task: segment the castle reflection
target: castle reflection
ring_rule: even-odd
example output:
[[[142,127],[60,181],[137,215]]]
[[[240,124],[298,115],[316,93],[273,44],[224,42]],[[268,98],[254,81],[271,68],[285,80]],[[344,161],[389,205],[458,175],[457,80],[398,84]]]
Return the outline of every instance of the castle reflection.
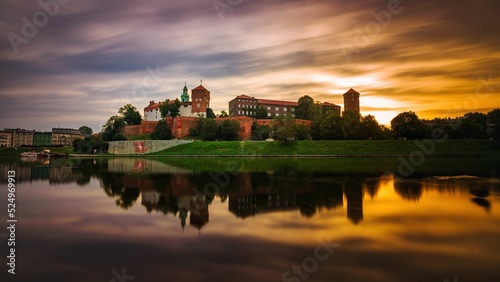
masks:
[[[92,178],[97,179],[100,186],[109,197],[114,199],[116,205],[124,209],[132,207],[139,199],[147,213],[171,214],[178,217],[180,226],[183,230],[189,219],[189,225],[200,230],[209,222],[209,208],[214,198],[227,203],[228,211],[238,218],[244,219],[276,212],[298,212],[308,219],[323,210],[345,208],[345,215],[352,224],[361,224],[364,219],[363,203],[365,194],[371,198],[376,197],[382,186],[391,189],[405,201],[418,201],[426,191],[432,190],[441,193],[455,193],[470,194],[472,203],[482,208],[487,212],[491,210],[489,198],[491,191],[499,192],[500,182],[496,177],[456,176],[438,176],[411,178],[399,178],[389,171],[348,173],[326,172],[305,172],[288,165],[271,171],[241,172],[196,172],[190,169],[147,159],[116,159],[87,159],[73,160],[69,163],[55,161],[46,163],[19,163],[0,165],[0,182],[5,183],[8,170],[15,169],[17,182],[48,181],[50,185],[56,185],[76,182],[80,187],[89,184]]]

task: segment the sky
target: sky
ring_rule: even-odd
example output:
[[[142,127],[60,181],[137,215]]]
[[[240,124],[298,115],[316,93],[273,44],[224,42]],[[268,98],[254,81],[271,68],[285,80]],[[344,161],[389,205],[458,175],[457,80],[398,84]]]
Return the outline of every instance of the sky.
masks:
[[[319,101],[343,105],[342,94],[352,88],[360,93],[361,114],[373,114],[381,124],[388,124],[399,112],[414,111],[420,118],[455,117],[468,112],[487,112],[500,106],[500,33],[499,24],[500,1],[490,0],[465,1],[423,0],[267,0],[199,0],[101,1],[53,0],[27,1],[3,0],[0,5],[0,28],[3,35],[0,40],[0,128],[19,127],[49,131],[54,127],[77,128],[85,124],[97,132],[110,116],[115,115],[121,106],[131,103],[142,112],[150,100],[161,101],[180,97],[185,82],[190,90],[202,83],[211,93],[211,107],[217,113],[228,108],[228,102],[237,95],[244,94],[259,98],[295,101],[306,94]]]

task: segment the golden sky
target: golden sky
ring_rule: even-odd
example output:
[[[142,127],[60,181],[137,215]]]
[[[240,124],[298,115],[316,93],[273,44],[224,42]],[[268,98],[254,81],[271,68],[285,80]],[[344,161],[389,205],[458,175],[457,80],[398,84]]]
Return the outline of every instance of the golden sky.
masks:
[[[258,0],[220,1],[190,0],[125,2],[121,1],[74,1],[44,8],[36,1],[4,1],[0,23],[4,36],[0,43],[0,127],[21,127],[45,130],[55,127],[78,127],[85,124],[96,130],[124,104],[131,103],[141,110],[152,100],[158,101],[180,97],[185,81],[190,89],[199,85],[201,79],[212,95],[211,106],[216,113],[228,109],[228,102],[237,95],[243,94],[270,99],[296,100],[306,94],[320,101],[343,105],[342,94],[351,88],[361,93],[361,114],[373,114],[382,123],[387,124],[400,112],[413,110],[422,118],[459,116],[472,111],[487,112],[500,105],[498,76],[500,72],[500,32],[497,25],[500,2],[492,0],[465,1],[395,0],[350,1],[346,0],[320,1]]]

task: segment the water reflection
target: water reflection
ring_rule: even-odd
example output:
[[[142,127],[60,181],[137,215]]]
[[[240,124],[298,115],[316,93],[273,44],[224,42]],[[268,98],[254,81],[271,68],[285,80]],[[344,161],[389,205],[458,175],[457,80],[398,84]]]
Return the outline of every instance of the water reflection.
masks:
[[[470,170],[460,167],[453,169],[428,162],[429,170],[420,169],[411,180],[394,175],[398,163],[391,160],[258,160],[227,160],[164,160],[116,158],[107,159],[56,160],[49,163],[27,163],[15,161],[0,165],[0,182],[4,185],[9,168],[17,171],[20,223],[20,281],[111,281],[110,270],[126,267],[128,274],[136,276],[138,281],[164,281],[165,277],[177,281],[280,281],[284,272],[313,254],[320,238],[330,238],[343,245],[326,261],[321,263],[306,281],[438,281],[457,276],[464,281],[496,281],[500,231],[498,207],[500,200],[497,159],[477,165]]]
[[[65,160],[41,163],[21,163],[1,166],[1,183],[6,181],[7,170],[15,168],[18,182],[28,182],[48,180],[50,185],[58,185],[74,183],[82,187],[90,183],[92,178],[98,179],[101,187],[107,196],[113,199],[118,207],[129,210],[139,199],[147,213],[171,214],[178,217],[180,226],[183,230],[189,217],[189,224],[199,230],[209,222],[209,207],[216,198],[223,202],[228,202],[228,209],[231,214],[240,219],[276,212],[298,211],[304,218],[310,218],[319,212],[344,207],[344,198],[346,203],[346,216],[353,225],[360,224],[364,219],[363,203],[365,193],[372,199],[376,197],[382,186],[390,186],[401,199],[417,203],[425,191],[434,190],[443,193],[470,193],[472,203],[481,207],[488,212],[493,208],[488,198],[490,191],[498,191],[499,181],[495,178],[482,178],[475,176],[436,176],[416,178],[401,178],[386,170],[335,174],[335,171],[329,173],[312,171],[302,171],[289,162],[285,162],[280,166],[275,166],[273,170],[247,172],[243,171],[231,172],[223,171],[217,173],[184,168],[160,161],[149,159],[133,159],[125,158]],[[212,184],[212,190],[206,188],[207,184]]]

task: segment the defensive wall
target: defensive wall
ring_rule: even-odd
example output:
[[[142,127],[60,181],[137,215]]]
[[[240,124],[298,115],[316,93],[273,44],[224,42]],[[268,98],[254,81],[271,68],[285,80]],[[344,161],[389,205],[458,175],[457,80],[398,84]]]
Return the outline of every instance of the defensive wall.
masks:
[[[245,116],[236,116],[238,117],[218,118],[213,119],[220,125],[224,120],[236,120],[240,125],[240,129],[238,136],[240,140],[249,140],[251,135],[251,127],[255,121],[259,126],[266,125],[272,126],[274,121],[273,119],[256,119]],[[189,129],[196,126],[197,118],[191,117],[178,117],[174,119],[175,124],[172,126],[173,121],[171,117],[167,117],[166,120],[168,125],[172,130],[172,136],[179,139],[187,137],[189,134]],[[125,136],[129,136],[141,134],[148,134],[154,131],[157,121],[143,121],[140,125],[130,126],[126,126],[124,132]],[[312,122],[308,120],[302,120],[296,119],[295,124],[304,124],[310,127]]]

